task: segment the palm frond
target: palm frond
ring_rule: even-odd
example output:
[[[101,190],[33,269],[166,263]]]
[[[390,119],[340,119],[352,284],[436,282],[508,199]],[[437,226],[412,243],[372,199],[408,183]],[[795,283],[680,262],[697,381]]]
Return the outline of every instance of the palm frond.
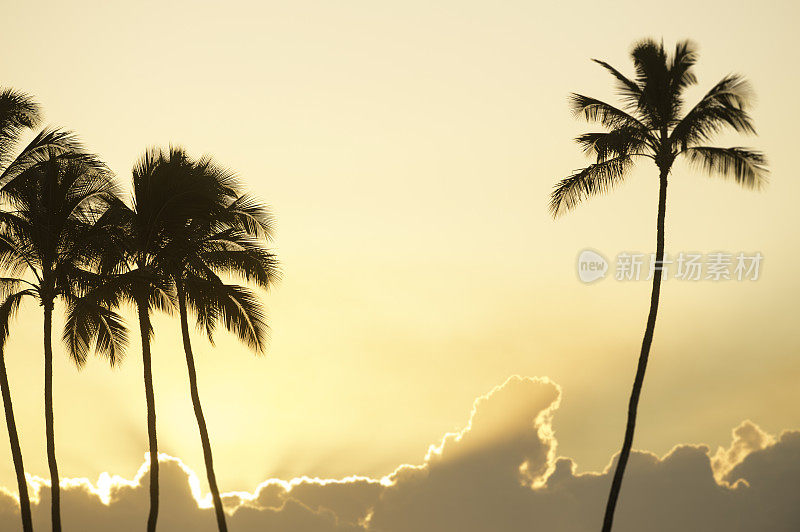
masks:
[[[670,136],[672,142],[681,149],[701,142],[710,140],[712,136],[726,128],[731,128],[735,131],[747,134],[755,134],[755,129],[747,110],[752,92],[749,83],[740,75],[733,74],[725,77],[712,88],[680,121],[673,130]]]
[[[98,317],[98,326],[94,349],[97,354],[106,358],[112,367],[120,363],[124,357],[126,348],[128,343],[127,328],[123,319],[119,314],[109,309],[101,307]]]
[[[213,186],[219,196],[236,197],[241,186],[236,173],[232,170],[219,164],[211,155],[203,155],[197,160],[193,162],[193,172],[204,182]]]
[[[0,306],[0,350],[3,349],[10,333],[10,323],[17,311],[21,303],[22,299],[26,296],[30,296],[35,297],[35,291],[32,289],[26,289],[8,295]]]
[[[210,343],[214,346],[214,335],[219,318],[218,307],[214,302],[215,298],[210,291],[213,285],[219,285],[223,284],[221,280],[212,273],[212,281],[196,275],[184,275],[180,282],[188,309],[194,312],[196,320],[196,324],[197,328],[203,330]]]
[[[187,276],[184,283],[187,299],[198,318],[198,325],[205,328],[210,340],[213,342],[213,333],[217,322],[222,322],[225,328],[257,353],[261,353],[265,350],[268,329],[262,307],[255,293],[243,286],[223,283],[217,279],[207,279],[197,276]]]
[[[637,110],[642,96],[642,88],[634,81],[630,79],[608,63],[598,59],[592,59],[592,61],[600,65],[608,71],[617,79],[617,92],[625,103],[627,108]]]
[[[203,276],[208,272],[216,272],[236,276],[248,282],[252,282],[263,288],[268,288],[280,278],[279,264],[276,255],[266,247],[263,240],[252,237],[238,229],[228,228],[209,234],[194,244],[187,252],[185,261],[188,267],[197,271]]]
[[[172,315],[176,308],[174,303],[175,297],[175,291],[173,287],[169,286],[162,286],[154,286],[149,295],[148,300],[148,306],[153,309],[158,310],[168,315]]]
[[[580,135],[575,140],[582,148],[585,154],[596,158],[600,162],[613,158],[638,152],[644,152],[656,142],[648,133],[643,133],[639,128],[621,127],[607,132],[591,132]]]
[[[610,129],[625,127],[646,130],[648,129],[639,119],[620,109],[600,100],[575,93],[569,96],[569,104],[573,112],[576,116],[581,117],[587,121],[598,123]]]
[[[726,148],[702,146],[686,148],[680,153],[688,159],[689,164],[694,165],[712,176],[717,175],[732,179],[744,188],[761,189],[767,184],[768,177],[767,161],[763,153],[747,148],[738,147]]]
[[[242,229],[247,234],[256,237],[272,240],[274,231],[274,219],[267,206],[257,198],[250,194],[245,193],[240,195],[228,206],[226,214],[231,220],[231,226]]]
[[[18,291],[19,287],[23,284],[30,285],[30,283],[21,278],[13,277],[0,277],[0,299],[7,298],[12,294]]]
[[[28,128],[32,128],[36,126],[41,118],[41,109],[38,103],[29,95],[23,92],[9,88],[5,88],[0,93],[0,135],[6,126],[18,126]]]
[[[273,285],[280,277],[277,257],[270,250],[260,248],[252,249],[223,249],[204,251],[198,263],[204,267],[220,273],[236,276],[247,282],[251,282],[265,289]],[[188,263],[191,268],[195,263]]]
[[[25,170],[54,156],[72,152],[82,152],[84,149],[74,133],[69,131],[52,128],[46,128],[37,134],[21,152],[6,166],[0,174],[0,187]]]
[[[41,110],[38,104],[28,95],[19,91],[7,88],[0,91],[0,172],[13,160],[13,151],[20,136],[25,129],[31,129],[37,125],[40,119]]]
[[[575,208],[580,202],[589,197],[607,192],[623,180],[627,172],[632,165],[632,156],[626,155],[594,164],[578,171],[557,183],[551,195],[550,211],[553,216],[557,217]]]
[[[28,267],[35,271],[38,261],[37,257],[28,252],[26,244],[17,234],[6,225],[0,222],[0,269],[12,275],[21,275]],[[2,213],[0,213],[0,218],[2,218]]]
[[[70,357],[79,368],[85,364],[89,352],[93,350],[97,354],[107,359],[112,366],[118,364],[124,356],[128,340],[127,329],[121,316],[107,306],[100,303],[90,296],[69,298],[66,320],[62,336]]]
[[[677,43],[673,55],[669,58],[668,70],[670,74],[670,87],[674,98],[679,98],[685,88],[697,83],[697,77],[692,70],[698,59],[697,44],[690,40],[685,40]]]

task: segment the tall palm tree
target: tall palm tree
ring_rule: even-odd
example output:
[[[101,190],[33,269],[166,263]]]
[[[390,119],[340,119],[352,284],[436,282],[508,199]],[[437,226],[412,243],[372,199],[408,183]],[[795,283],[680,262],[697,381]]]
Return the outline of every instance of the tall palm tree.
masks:
[[[106,315],[123,302],[132,303],[136,309],[140,327],[149,448],[148,455],[150,462],[149,480],[150,506],[147,522],[147,532],[153,532],[156,528],[159,504],[159,471],[156,429],[155,397],[153,387],[151,357],[151,341],[154,333],[150,317],[153,309],[169,311],[171,305],[169,296],[148,263],[149,255],[144,249],[135,247],[140,243],[136,221],[139,212],[132,209],[119,199],[115,199],[96,223],[97,234],[106,237],[92,241],[99,247],[93,252],[98,258],[97,271],[84,273],[85,278],[83,296],[72,299],[65,324],[64,339],[71,352],[81,353],[84,357],[90,351]]]
[[[168,153],[158,150],[148,150],[133,169],[133,195],[131,209],[120,201],[108,212],[116,217],[111,226],[125,228],[124,239],[119,247],[125,251],[125,260],[120,261],[117,270],[118,275],[108,286],[115,292],[127,297],[135,304],[139,321],[142,346],[143,375],[147,413],[150,466],[150,506],[147,524],[147,532],[155,532],[159,505],[159,472],[155,400],[153,384],[150,342],[153,334],[150,318],[151,310],[156,309],[169,312],[171,308],[168,280],[155,260],[170,234],[173,225],[185,222],[200,202],[200,191],[191,188],[186,177],[192,173],[192,164],[181,149],[170,149]]]
[[[210,158],[205,157],[194,163],[190,179],[192,188],[202,191],[205,199],[197,204],[200,208],[182,224],[173,225],[171,235],[156,260],[171,279],[176,293],[193,407],[199,430],[208,480],[220,532],[228,531],[215,473],[210,440],[200,400],[188,316],[190,310],[194,312],[197,325],[202,328],[213,345],[213,334],[219,322],[257,353],[263,353],[268,330],[262,309],[256,294],[246,287],[222,279],[233,277],[266,289],[272,285],[278,276],[277,260],[265,246],[272,234],[271,217],[266,207],[253,196],[243,193],[237,180],[231,172],[219,166]]]
[[[0,188],[24,170],[36,164],[49,154],[64,153],[78,149],[78,145],[73,135],[68,132],[49,129],[43,130],[18,152],[17,147],[24,133],[33,128],[40,122],[41,114],[39,105],[29,96],[21,92],[10,89],[2,89],[0,93]],[[19,492],[20,513],[24,532],[33,530],[30,505],[22,458],[13,410],[8,380],[2,351],[0,346],[0,385],[3,397],[6,421]],[[9,331],[9,321],[15,313],[23,296],[30,295],[26,290],[13,293],[7,293],[8,297],[0,309],[0,327],[3,332],[2,342],[4,347]],[[6,289],[14,289],[20,286],[11,279],[7,279],[4,285]],[[1,209],[9,205],[0,205]]]
[[[761,189],[766,183],[766,160],[762,152],[740,147],[725,148],[705,145],[716,133],[727,130],[754,135],[755,131],[748,109],[750,86],[742,76],[735,74],[727,75],[709,90],[696,105],[684,113],[684,90],[697,82],[694,72],[697,55],[696,46],[690,41],[679,42],[671,55],[662,44],[649,39],[636,43],[631,53],[636,76],[631,79],[604,61],[594,60],[615,78],[622,105],[614,106],[597,99],[577,94],[571,95],[570,104],[576,115],[605,127],[607,131],[586,133],[575,140],[595,162],[557,183],[551,196],[550,209],[554,217],[570,210],[586,198],[609,191],[624,180],[635,161],[649,157],[659,170],[659,192],[656,225],[656,252],[650,308],[628,409],[625,437],[616,467],[607,503],[602,530],[608,532],[612,529],[615,508],[633,441],[637,410],[656,322],[664,256],[664,228],[668,178],[676,158],[683,157],[690,164],[710,174],[732,179],[744,188]]]
[[[5,416],[12,456],[18,488],[21,520],[24,532],[32,532],[33,528],[31,512],[23,461],[13,410],[12,401],[4,357],[4,345],[7,338],[10,318],[18,306],[19,298],[10,297],[0,307],[0,389],[2,393]],[[40,119],[39,107],[33,99],[22,93],[5,88],[0,94],[0,172],[4,172],[6,167],[13,161],[14,151],[22,133],[36,126]]]
[[[115,200],[95,224],[96,232],[105,236],[95,240],[100,246],[92,253],[98,256],[98,273],[90,283],[92,288],[71,307],[66,326],[66,338],[73,351],[87,353],[94,334],[104,314],[124,301],[134,305],[138,316],[141,337],[150,467],[149,482],[150,505],[147,523],[148,532],[155,532],[159,506],[159,472],[155,398],[153,384],[151,349],[153,330],[150,317],[153,310],[172,311],[174,295],[173,283],[160,262],[170,238],[195,217],[206,215],[218,199],[218,184],[213,181],[195,179],[196,165],[181,148],[171,148],[167,151],[148,149],[133,168],[131,207],[120,199]]]
[[[95,259],[87,251],[98,247],[91,243],[98,238],[93,224],[113,197],[114,187],[110,172],[96,157],[75,148],[74,138],[65,133],[45,132],[34,140],[39,148],[24,150],[30,157],[6,168],[7,180],[0,182],[0,203],[4,207],[0,212],[0,266],[14,275],[6,280],[9,285],[27,287],[13,294],[7,303],[11,312],[25,296],[32,296],[40,302],[44,314],[45,418],[48,462],[51,480],[51,514],[53,531],[60,532],[60,488],[55,449],[52,374],[52,319],[55,301],[61,298],[71,305],[84,289],[88,273]],[[118,360],[125,343],[124,329],[118,315],[106,311],[93,337],[98,351],[106,355],[112,364]],[[63,138],[71,146],[46,144],[41,140],[48,136]],[[85,362],[85,353],[70,351],[73,361],[79,366]]]

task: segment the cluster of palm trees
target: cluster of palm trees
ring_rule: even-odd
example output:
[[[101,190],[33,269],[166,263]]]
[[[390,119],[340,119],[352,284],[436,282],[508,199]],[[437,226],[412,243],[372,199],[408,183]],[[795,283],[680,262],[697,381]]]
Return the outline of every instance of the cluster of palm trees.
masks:
[[[191,342],[190,318],[213,341],[213,332],[221,324],[256,352],[263,352],[268,331],[260,301],[250,286],[267,289],[279,275],[275,256],[268,247],[272,232],[272,217],[264,204],[244,191],[236,176],[207,157],[191,158],[182,148],[149,149],[133,168],[131,193],[127,193],[99,157],[87,151],[70,131],[43,129],[22,147],[22,137],[40,124],[41,108],[26,94],[8,89],[0,92],[0,271],[0,369],[0,384],[19,493],[20,513],[24,532],[33,531],[31,509],[3,353],[12,320],[24,299],[34,298],[44,310],[44,403],[48,462],[50,474],[52,531],[61,531],[60,492],[54,433],[52,319],[56,301],[60,300],[67,311],[62,339],[73,362],[80,368],[92,351],[116,365],[123,357],[128,333],[119,309],[127,304],[137,310],[141,339],[150,464],[148,531],[155,531],[158,513],[158,452],[150,343],[153,336],[152,312],[178,313],[188,372],[191,398],[197,421],[219,531],[228,530],[214,471],[211,447],[200,400]]]
[[[97,157],[87,152],[69,132],[44,129],[26,146],[18,150],[20,136],[39,122],[40,109],[27,95],[7,89],[0,94],[0,267],[7,277],[0,278],[0,383],[19,492],[23,530],[33,530],[25,476],[2,351],[10,332],[9,322],[27,295],[37,300],[44,310],[45,413],[53,530],[60,531],[60,494],[54,435],[51,328],[55,301],[59,298],[67,308],[63,339],[74,362],[80,367],[92,350],[117,364],[126,346],[126,329],[118,310],[124,303],[136,307],[140,325],[150,457],[150,506],[147,529],[154,532],[158,513],[158,474],[156,418],[151,367],[151,313],[178,311],[192,396],[219,530],[226,531],[225,517],[214,473],[211,448],[199,397],[190,335],[189,312],[210,340],[219,322],[257,352],[262,351],[267,330],[259,300],[249,288],[231,281],[268,288],[277,277],[276,259],[267,247],[272,230],[269,212],[257,199],[243,192],[235,176],[208,158],[192,159],[180,148],[147,151],[133,170],[131,199],[126,203],[111,172]],[[617,106],[575,93],[570,100],[576,114],[606,129],[579,136],[576,140],[596,162],[557,183],[551,197],[551,212],[559,216],[590,196],[609,191],[623,180],[637,159],[648,158],[659,168],[656,257],[650,308],[629,406],[625,437],[612,482],[602,529],[609,532],[633,440],[637,410],[655,327],[663,265],[667,182],[675,160],[680,157],[708,172],[728,177],[748,188],[761,188],[766,182],[766,162],[762,153],[741,147],[724,148],[705,145],[713,135],[728,128],[740,133],[755,133],[748,110],[749,86],[740,75],[725,76],[693,107],[684,113],[684,90],[697,82],[693,69],[698,56],[694,44],[680,41],[671,55],[659,42],[644,40],[632,49],[635,77],[629,78],[604,61],[594,60],[614,76],[623,105]]]

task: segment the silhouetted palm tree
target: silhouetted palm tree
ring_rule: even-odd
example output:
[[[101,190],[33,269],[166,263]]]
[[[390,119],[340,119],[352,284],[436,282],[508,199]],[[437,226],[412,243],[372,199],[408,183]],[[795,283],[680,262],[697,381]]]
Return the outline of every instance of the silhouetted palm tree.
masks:
[[[148,150],[133,169],[133,186],[132,209],[119,201],[107,213],[115,218],[110,225],[123,229],[123,239],[120,243],[124,258],[115,268],[117,274],[105,288],[130,299],[135,304],[139,321],[142,346],[143,376],[146,402],[150,465],[149,485],[150,505],[147,524],[147,532],[155,532],[159,505],[159,469],[155,401],[153,383],[150,342],[153,334],[149,313],[154,309],[170,312],[172,308],[167,277],[154,260],[164,246],[174,224],[186,223],[199,202],[198,192],[186,181],[192,170],[191,162],[180,149],[166,153],[156,150]]]
[[[2,392],[5,415],[12,456],[18,487],[20,506],[20,514],[24,532],[32,532],[33,528],[30,505],[20,445],[13,410],[12,401],[4,357],[4,345],[8,335],[9,321],[18,305],[21,296],[8,298],[0,307],[0,388]],[[28,96],[22,93],[7,89],[0,92],[0,172],[4,172],[5,168],[13,161],[14,151],[21,135],[26,130],[34,127],[40,121],[40,111],[38,105]]]
[[[50,154],[64,153],[78,149],[76,141],[70,133],[56,130],[44,130],[34,137],[32,141],[17,153],[17,148],[24,132],[36,126],[40,120],[40,108],[32,98],[23,93],[9,89],[0,90],[0,187]],[[13,412],[9,387],[3,355],[0,350],[0,377],[7,425],[20,498],[20,514],[25,532],[33,530],[28,492],[24,472],[24,467]],[[32,294],[27,289],[12,293],[6,293],[8,297],[0,309],[0,327],[3,332],[3,347],[8,334],[9,322],[18,307],[22,296]],[[4,283],[4,290],[19,288],[19,284],[12,277]],[[0,207],[5,208],[9,206],[6,201]]]
[[[51,514],[53,531],[60,531],[60,489],[55,449],[52,374],[52,316],[56,299],[60,298],[72,305],[85,289],[94,258],[88,251],[97,248],[94,223],[113,196],[114,188],[110,172],[97,158],[80,150],[70,133],[47,131],[40,134],[6,170],[0,191],[0,266],[12,275],[5,280],[8,287],[26,286],[24,290],[15,292],[6,302],[4,311],[10,316],[25,296],[37,298],[44,311],[45,413],[48,464],[51,478]],[[126,339],[120,317],[107,310],[91,335],[98,352],[107,356],[112,364],[117,361]],[[70,356],[79,367],[85,362],[85,353],[70,350]]]
[[[264,352],[267,329],[262,308],[255,293],[243,286],[223,281],[222,277],[236,277],[266,289],[274,282],[278,273],[276,257],[265,247],[272,234],[271,217],[265,206],[252,196],[242,193],[239,184],[233,174],[206,157],[192,164],[184,193],[193,194],[195,210],[182,224],[170,224],[171,232],[155,260],[160,270],[167,272],[175,288],[190,386],[190,394],[200,434],[208,480],[220,532],[227,531],[224,511],[215,475],[211,446],[200,400],[189,328],[188,310],[194,311],[198,325],[202,327],[213,345],[213,333],[219,322],[257,353]]]
[[[664,255],[664,226],[668,177],[675,159],[682,156],[691,164],[709,173],[731,178],[744,187],[758,189],[766,184],[766,162],[763,153],[742,147],[724,148],[704,145],[714,134],[727,129],[751,134],[755,132],[751,118],[747,111],[750,88],[742,76],[734,74],[723,77],[689,112],[683,113],[684,90],[697,82],[693,70],[697,57],[696,47],[689,41],[680,42],[670,56],[662,44],[649,39],[635,45],[631,53],[635,72],[632,80],[604,61],[594,60],[615,77],[622,105],[617,107],[591,97],[573,94],[570,103],[576,115],[605,127],[607,131],[582,134],[576,140],[588,155],[595,158],[596,162],[560,181],[552,193],[550,207],[552,214],[557,216],[573,208],[584,199],[610,190],[624,179],[636,160],[650,158],[659,169],[659,193],[656,226],[657,241],[650,308],[636,374],[629,404],[625,436],[610,490],[602,530],[611,531],[616,503],[633,441],[637,409],[656,322]]]

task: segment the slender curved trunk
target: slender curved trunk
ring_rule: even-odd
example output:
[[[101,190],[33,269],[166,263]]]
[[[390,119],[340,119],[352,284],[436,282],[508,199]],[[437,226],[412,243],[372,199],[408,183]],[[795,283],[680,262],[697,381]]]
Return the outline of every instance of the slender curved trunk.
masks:
[[[191,346],[185,297],[181,283],[178,281],[178,293],[180,320],[189,378],[191,397],[201,439],[208,481],[213,500],[218,527],[220,532],[227,532],[227,528],[225,516],[213,466],[213,459],[209,437],[200,401],[193,355]]]
[[[44,339],[45,373],[44,381],[45,393],[45,414],[47,449],[47,454],[51,483],[51,519],[53,532],[61,532],[60,503],[60,484],[56,459],[53,404],[53,355],[51,339],[53,304],[52,300],[44,303]]]
[[[626,430],[624,440],[615,471],[607,502],[602,530],[604,532],[611,532],[616,504],[618,499],[624,474],[631,450],[633,441],[639,400],[642,388],[656,321],[661,286],[665,233],[664,229],[665,221],[668,167],[660,168],[660,180],[657,222],[657,239],[655,263],[650,308],[634,382],[629,402]]]
[[[155,402],[152,374],[150,336],[151,326],[148,309],[146,302],[137,301],[137,307],[140,325],[142,348],[143,374],[147,414],[147,424],[149,444],[149,456],[150,460],[149,483],[150,506],[147,524],[147,532],[155,532],[156,528],[159,506],[159,470]]]
[[[5,416],[18,487],[21,519],[24,532],[33,532],[33,527],[30,504],[20,445],[14,417],[8,378],[2,348],[0,348],[0,387],[2,393]]]

